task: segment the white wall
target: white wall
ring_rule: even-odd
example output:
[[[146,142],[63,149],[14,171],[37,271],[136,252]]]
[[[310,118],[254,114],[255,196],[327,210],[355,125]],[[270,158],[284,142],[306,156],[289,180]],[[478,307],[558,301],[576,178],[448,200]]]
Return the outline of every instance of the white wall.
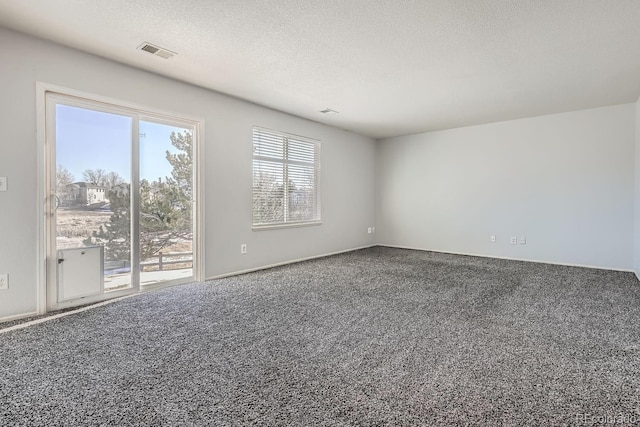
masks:
[[[9,192],[0,193],[0,272],[10,274],[10,290],[0,292],[0,319],[35,311],[38,260],[37,205],[40,201],[37,193],[36,80],[154,108],[205,118],[205,184],[206,198],[205,215],[206,277],[374,244],[374,236],[367,234],[366,228],[374,224],[375,205],[375,143],[371,139],[271,110],[44,41],[0,29],[0,130],[0,176],[8,176]],[[319,226],[252,232],[251,227],[251,166],[251,133],[253,124],[316,138],[322,140],[322,206],[323,224]],[[248,254],[240,256],[240,243],[248,244]]]
[[[634,270],[636,275],[640,280],[640,97],[636,103],[635,114],[635,208],[634,219],[635,223],[634,236],[635,249]]]
[[[394,138],[378,142],[377,243],[440,251],[631,270],[634,264],[634,172],[635,104],[613,106]],[[527,245],[510,245],[509,236],[527,236]],[[490,235],[497,235],[497,243],[490,243]]]

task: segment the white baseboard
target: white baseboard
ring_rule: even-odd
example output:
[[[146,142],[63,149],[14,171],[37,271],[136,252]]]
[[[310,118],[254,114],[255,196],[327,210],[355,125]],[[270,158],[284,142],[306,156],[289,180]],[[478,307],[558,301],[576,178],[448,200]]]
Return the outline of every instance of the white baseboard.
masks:
[[[253,272],[272,268],[281,266],[305,261],[315,259],[322,258],[330,256],[378,246],[377,244],[368,245],[354,248],[317,255],[281,262],[243,270],[212,276],[205,279],[206,281],[229,277]]]
[[[484,258],[488,258],[508,260],[535,263],[556,265],[573,267],[577,267],[594,269],[625,272],[634,272],[640,281],[638,273],[631,269],[612,268],[608,267],[596,266],[582,264],[562,263],[553,261],[537,260],[500,256],[490,255],[470,253],[438,250],[397,245],[383,244],[377,244],[377,246],[404,249],[424,251],[448,254],[479,257]]]
[[[37,316],[39,315],[38,311],[33,311],[35,312],[29,312],[10,316],[2,317],[0,319],[0,323],[23,319],[25,318]]]

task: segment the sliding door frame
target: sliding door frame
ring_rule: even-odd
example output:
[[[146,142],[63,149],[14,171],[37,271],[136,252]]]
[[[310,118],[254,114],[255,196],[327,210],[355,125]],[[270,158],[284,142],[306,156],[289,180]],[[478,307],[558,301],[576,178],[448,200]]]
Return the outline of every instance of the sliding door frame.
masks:
[[[37,226],[38,245],[37,259],[38,270],[37,299],[37,312],[44,315],[51,306],[47,293],[50,276],[55,271],[51,254],[53,232],[50,227],[50,218],[53,211],[52,198],[49,192],[55,172],[51,166],[53,158],[52,146],[47,139],[53,123],[48,123],[49,118],[55,116],[47,112],[49,98],[56,98],[69,105],[133,117],[132,140],[138,142],[132,144],[132,159],[139,158],[139,141],[135,137],[139,135],[139,122],[143,120],[189,126],[193,131],[194,144],[192,148],[193,172],[193,261],[192,268],[194,281],[204,281],[204,172],[202,165],[204,156],[204,119],[131,103],[41,82],[36,82],[36,103],[38,162],[37,168],[38,196],[37,206],[39,218]],[[151,285],[140,288],[139,274],[132,274],[132,288],[122,292],[118,291],[107,294],[112,298],[150,289],[179,284],[183,280],[162,282],[157,285]],[[132,233],[139,234],[139,204],[133,204],[131,213],[133,220]],[[132,193],[139,187],[139,165],[132,165],[131,184]],[[132,260],[137,266],[139,254],[138,238],[136,236],[132,248]]]

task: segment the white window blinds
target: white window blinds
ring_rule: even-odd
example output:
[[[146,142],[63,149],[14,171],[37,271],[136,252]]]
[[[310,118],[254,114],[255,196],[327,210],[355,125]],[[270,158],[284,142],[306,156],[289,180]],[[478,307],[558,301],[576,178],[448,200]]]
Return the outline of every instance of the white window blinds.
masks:
[[[253,224],[254,228],[282,225],[316,223],[320,221],[320,193],[319,188],[320,176],[320,142],[312,139],[288,134],[262,128],[254,127],[253,132]]]

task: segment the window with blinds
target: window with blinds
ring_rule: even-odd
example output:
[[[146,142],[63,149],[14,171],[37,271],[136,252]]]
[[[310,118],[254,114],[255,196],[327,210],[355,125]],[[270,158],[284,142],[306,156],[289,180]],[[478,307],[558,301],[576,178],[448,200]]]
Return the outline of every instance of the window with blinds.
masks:
[[[253,228],[320,223],[320,141],[257,127],[253,128]]]

